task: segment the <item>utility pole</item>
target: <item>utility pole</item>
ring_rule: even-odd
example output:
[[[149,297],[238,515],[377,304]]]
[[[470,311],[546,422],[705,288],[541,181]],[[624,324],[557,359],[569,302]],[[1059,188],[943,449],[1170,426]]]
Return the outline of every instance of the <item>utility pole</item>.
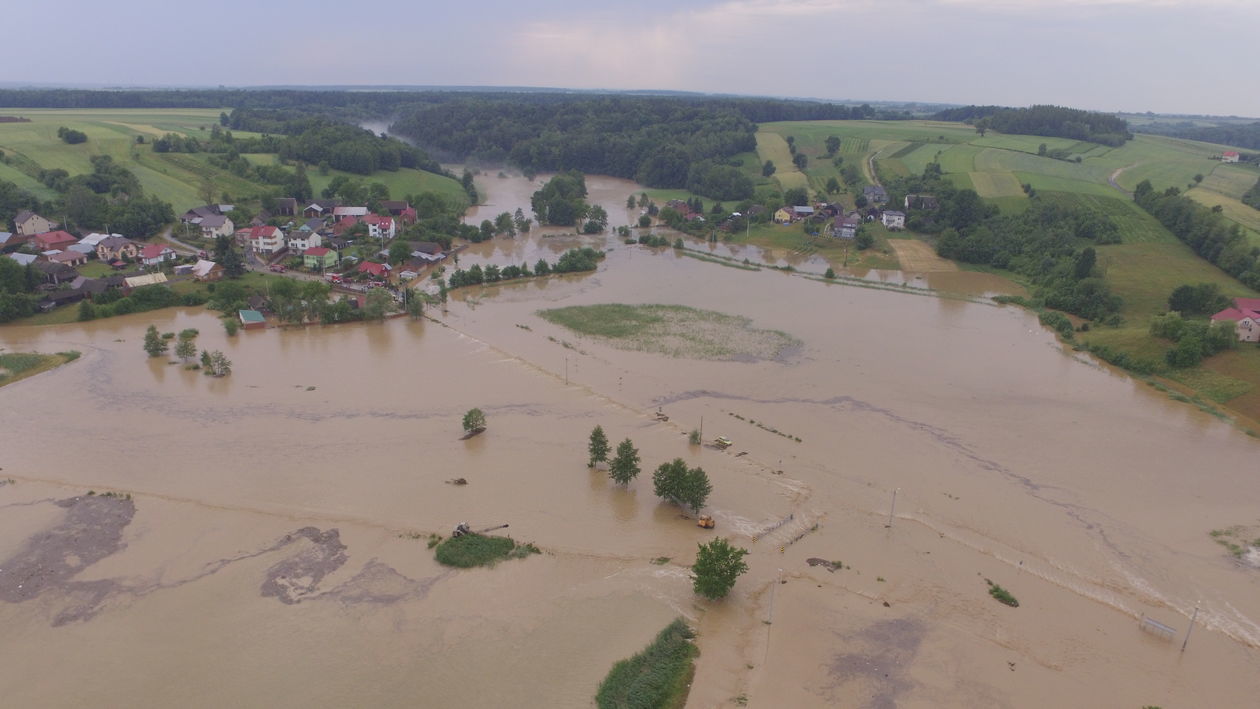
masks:
[[[896,499],[899,488],[895,488],[892,494],[892,498],[889,515],[888,521],[884,528],[891,528],[892,526],[894,516]]]
[[[1183,652],[1186,648],[1190,636],[1195,624],[1199,610],[1199,603],[1196,603],[1193,615],[1185,637],[1181,646],[1180,651]]]

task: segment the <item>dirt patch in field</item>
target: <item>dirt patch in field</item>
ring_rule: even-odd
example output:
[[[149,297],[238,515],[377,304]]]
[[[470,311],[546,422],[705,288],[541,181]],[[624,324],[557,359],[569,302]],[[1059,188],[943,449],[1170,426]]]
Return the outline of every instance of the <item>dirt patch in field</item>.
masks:
[[[944,272],[953,272],[959,270],[956,264],[946,259],[939,257],[931,246],[923,242],[911,239],[889,239],[888,242],[895,251],[901,266],[901,271],[915,273]]]
[[[864,652],[843,653],[835,655],[827,667],[834,683],[832,689],[855,681],[874,688],[874,693],[864,706],[874,709],[895,709],[899,695],[913,687],[914,683],[908,676],[908,671],[926,634],[926,626],[920,620],[902,618],[877,622],[851,638],[867,648]]]

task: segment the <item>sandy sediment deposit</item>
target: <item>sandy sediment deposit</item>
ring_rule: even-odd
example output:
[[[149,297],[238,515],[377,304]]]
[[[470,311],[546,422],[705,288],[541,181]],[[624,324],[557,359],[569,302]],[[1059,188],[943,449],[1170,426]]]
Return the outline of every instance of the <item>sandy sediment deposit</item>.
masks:
[[[656,250],[540,233],[467,249],[460,264],[531,262],[560,240],[612,248],[597,272],[461,291],[429,320],[224,334],[211,312],[177,309],[58,327],[0,329],[0,347],[29,351],[80,350],[80,360],[0,390],[0,507],[0,703],[13,706],[523,706],[586,707],[611,664],[635,653],[677,615],[696,626],[701,653],[688,706],[830,707],[1245,707],[1260,694],[1260,577],[1213,541],[1210,530],[1255,523],[1260,507],[1259,444],[1229,425],[1059,347],[1033,316],[1012,308],[823,283],[774,271],[741,271]],[[546,322],[539,309],[604,303],[670,303],[737,316],[800,341],[789,357],[704,360],[621,349]],[[535,543],[544,553],[486,568],[454,571],[436,564],[425,540],[465,521],[475,528],[507,523],[515,540]],[[676,456],[709,472],[716,531],[704,530],[652,495],[651,469]],[[749,569],[726,600],[711,603],[693,595],[685,566],[714,533],[750,550]],[[149,322],[166,332],[198,327],[200,347],[223,350],[235,364],[232,376],[215,380],[145,356],[139,342]],[[586,467],[586,438],[597,423],[614,443],[630,436],[645,470],[626,490]],[[618,224],[630,183],[595,184]],[[488,431],[461,441],[460,417],[474,405],[486,412]],[[704,438],[727,434],[735,443],[726,452],[686,443],[703,419]],[[509,179],[488,184],[493,212],[516,209],[496,188],[529,192]],[[1172,640],[1139,629],[1143,615],[1175,628]],[[986,578],[1015,594],[1018,609],[990,598]],[[1201,610],[1186,652],[1178,651],[1196,604]]]

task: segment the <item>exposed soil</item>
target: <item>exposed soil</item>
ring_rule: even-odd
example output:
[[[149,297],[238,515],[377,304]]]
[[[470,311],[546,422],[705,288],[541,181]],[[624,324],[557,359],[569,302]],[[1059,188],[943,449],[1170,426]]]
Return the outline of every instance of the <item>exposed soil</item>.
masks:
[[[82,570],[125,547],[121,536],[135,514],[135,505],[131,499],[109,496],[80,496],[54,501],[56,505],[66,510],[64,519],[56,526],[31,536],[16,555],[0,563],[0,600],[12,603],[23,603],[49,592],[65,596],[69,602],[54,617],[53,626],[89,618],[97,612],[101,603],[118,587],[114,580],[100,580],[85,582],[71,580]]]
[[[264,597],[275,597],[285,604],[296,604],[315,593],[324,577],[340,568],[347,561],[346,546],[340,541],[338,529],[332,529],[322,532],[314,527],[305,527],[283,538],[277,546],[284,546],[303,538],[312,543],[269,568],[260,590]]]

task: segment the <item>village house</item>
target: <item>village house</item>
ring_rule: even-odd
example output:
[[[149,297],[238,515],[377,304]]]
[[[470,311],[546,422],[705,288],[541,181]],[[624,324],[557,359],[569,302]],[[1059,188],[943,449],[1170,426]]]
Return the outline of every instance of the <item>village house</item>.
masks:
[[[399,200],[383,200],[379,202],[381,211],[387,212],[390,216],[397,217],[405,225],[410,225],[415,223],[417,219],[417,212],[408,202]]]
[[[396,235],[396,225],[394,219],[390,217],[375,215],[367,215],[361,218],[362,223],[365,223],[368,227],[369,236],[379,239],[392,240]]]
[[[317,246],[306,248],[303,252],[303,266],[308,269],[315,270],[324,270],[335,267],[338,262],[338,256],[336,252],[328,248]]]
[[[18,253],[10,253],[5,255],[23,267],[31,265],[37,261],[40,257],[34,254]]]
[[[121,237],[123,235],[117,234],[102,234],[93,232],[79,240],[78,244],[89,246],[94,251],[101,241],[111,236],[117,236]]]
[[[85,265],[88,260],[87,256],[80,252],[72,250],[66,250],[48,257],[48,260],[53,263],[60,263],[71,267],[75,267]]]
[[[1231,321],[1235,323],[1235,330],[1238,340],[1244,342],[1260,342],[1260,298],[1235,298],[1233,306],[1214,314],[1211,318],[1212,322]]]
[[[855,212],[847,215],[840,215],[834,218],[831,225],[831,230],[832,236],[836,238],[851,239],[856,237],[857,230],[861,224],[861,219]]]
[[[256,226],[243,232],[245,241],[253,252],[258,254],[269,255],[275,254],[285,248],[285,240],[283,232],[275,226]]]
[[[72,251],[80,253],[89,258],[96,255],[95,245],[84,244],[81,240],[80,242],[67,246],[65,250],[68,251]]]
[[[893,231],[905,229],[905,214],[901,211],[887,210],[882,213],[882,223],[888,229]]]
[[[118,235],[112,235],[100,240],[97,245],[97,256],[100,260],[109,262],[126,258],[135,260],[140,252],[137,244],[126,238]]]
[[[167,245],[159,243],[144,245],[140,252],[140,258],[142,263],[146,266],[158,266],[167,261],[172,261],[177,258],[177,254],[174,249]]]
[[[340,205],[340,201],[332,199],[322,199],[318,200],[314,200],[304,207],[302,213],[305,218],[324,218],[332,216],[333,210]]]
[[[41,274],[45,282],[55,285],[68,284],[81,275],[72,267],[66,264],[49,261],[35,261],[30,265],[33,269]]]
[[[440,244],[433,242],[413,242],[409,244],[412,248],[411,257],[425,263],[435,263],[444,259],[445,255]]]
[[[207,239],[214,239],[220,236],[231,236],[235,230],[235,226],[231,219],[223,215],[212,215],[201,219],[197,225],[200,229],[202,238]]]
[[[216,281],[221,279],[224,275],[224,269],[222,265],[215,262],[203,259],[199,259],[192,267],[191,274],[196,281]]]
[[[67,232],[58,230],[36,234],[31,240],[40,251],[53,250],[63,250],[71,244],[77,243],[78,239]]]
[[[308,249],[314,247],[318,247],[322,245],[322,237],[318,231],[307,229],[305,224],[303,227],[293,230],[289,235],[287,241],[288,247],[290,252],[296,254],[303,254]]]
[[[26,237],[5,231],[0,231],[0,251],[16,248],[26,243]]]
[[[1225,163],[1238,163],[1240,160],[1240,154],[1236,151],[1224,151],[1222,155],[1221,161]]]
[[[333,208],[332,215],[336,219],[341,219],[347,217],[354,217],[359,218],[367,216],[370,213],[366,206],[338,206]]]
[[[383,279],[387,279],[391,268],[388,264],[384,264],[370,261],[364,261],[357,267],[356,272],[366,274],[374,278]]]
[[[882,186],[874,185],[870,185],[863,188],[863,195],[870,204],[881,204],[888,201],[888,194]]]
[[[56,229],[58,224],[28,210],[21,210],[14,216],[14,223],[17,234],[23,236],[31,236]]]

